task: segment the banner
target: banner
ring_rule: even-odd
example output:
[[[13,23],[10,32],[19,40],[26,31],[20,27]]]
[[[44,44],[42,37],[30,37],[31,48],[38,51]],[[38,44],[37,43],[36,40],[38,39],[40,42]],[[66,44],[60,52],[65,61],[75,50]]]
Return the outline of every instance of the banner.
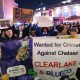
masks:
[[[40,38],[35,37],[34,39],[33,37],[33,65],[34,69],[37,73],[39,78],[41,78],[41,80],[68,80],[74,78],[76,80],[77,80],[75,75],[77,70],[78,65],[80,60],[80,40],[78,39],[55,39],[52,37],[38,37]]]
[[[13,11],[13,15],[14,13],[13,18],[13,22],[18,22],[16,21],[25,22],[32,22],[33,14],[33,10],[29,9],[18,8],[14,8]]]
[[[39,27],[52,27],[53,25],[53,21],[48,18],[49,17],[43,16],[39,16],[41,17],[36,17],[36,21],[37,21]]]

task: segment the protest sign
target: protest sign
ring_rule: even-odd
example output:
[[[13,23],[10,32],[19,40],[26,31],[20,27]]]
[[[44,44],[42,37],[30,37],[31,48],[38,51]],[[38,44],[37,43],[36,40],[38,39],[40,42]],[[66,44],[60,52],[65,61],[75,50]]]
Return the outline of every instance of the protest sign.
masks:
[[[7,70],[7,75],[8,73],[10,77],[14,77],[19,76],[26,74],[26,69],[24,65],[19,65],[17,66],[9,67]]]
[[[62,80],[74,78],[76,79],[76,75],[75,77],[76,72],[80,59],[79,60],[80,54],[80,40],[78,39],[55,39],[52,37],[38,37],[40,38],[35,37],[34,39],[33,37],[33,62],[34,70],[38,73],[38,77],[39,77],[43,80]],[[65,79],[62,79],[63,78]]]
[[[36,17],[36,21],[37,21],[39,27],[52,27],[53,25],[53,23],[48,17],[42,16],[38,17]]]

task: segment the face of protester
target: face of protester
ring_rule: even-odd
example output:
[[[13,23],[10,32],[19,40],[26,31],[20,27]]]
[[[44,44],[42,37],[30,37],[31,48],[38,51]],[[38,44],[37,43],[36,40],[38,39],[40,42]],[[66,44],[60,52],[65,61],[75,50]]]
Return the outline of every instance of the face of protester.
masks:
[[[24,28],[24,26],[20,26],[19,29],[21,32]]]
[[[65,24],[64,27],[64,29],[67,29],[68,28]]]
[[[47,29],[45,28],[44,27],[43,32],[47,33]]]
[[[73,37],[78,33],[74,31],[70,31],[71,36],[73,36]]]
[[[62,33],[63,35],[67,35],[67,29],[63,29]]]
[[[35,30],[32,30],[31,33],[33,35],[35,35]]]
[[[7,30],[5,34],[10,38],[13,36],[13,31],[11,30]]]

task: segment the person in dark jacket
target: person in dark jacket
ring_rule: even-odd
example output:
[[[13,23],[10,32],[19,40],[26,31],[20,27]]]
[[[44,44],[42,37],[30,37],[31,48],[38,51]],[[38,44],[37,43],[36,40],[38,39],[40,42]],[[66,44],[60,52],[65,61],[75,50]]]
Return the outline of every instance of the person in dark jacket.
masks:
[[[18,29],[18,31],[17,29],[15,33],[17,36],[17,38],[26,38],[24,37],[28,36],[28,29],[24,27],[26,26],[21,25],[23,26],[19,26]]]
[[[6,29],[4,35],[1,36],[1,40],[8,40],[17,39],[17,36],[14,35],[13,32],[12,28],[10,27]]]
[[[37,36],[36,31],[34,28],[31,28],[29,34],[29,36],[30,38],[35,37]]]
[[[10,61],[11,62],[3,61],[1,59],[2,53],[0,51],[0,76],[1,80],[9,80],[9,75],[8,73],[7,75],[7,69],[8,67],[12,67],[15,66],[20,65],[20,61],[21,59],[20,54],[17,54],[15,58]],[[16,80],[14,79],[10,79],[11,80]]]
[[[43,27],[45,28],[42,28],[42,31],[41,36],[49,36],[48,28],[47,27]]]
[[[64,75],[62,76],[61,76],[60,80],[69,80],[69,75]]]
[[[8,61],[10,61],[16,57],[18,49],[19,49],[21,45],[21,41],[19,40],[8,40],[6,41],[2,41],[1,44],[1,51],[3,55],[2,56],[1,60]]]
[[[80,80],[80,67],[78,67],[76,73],[76,78],[79,80]]]
[[[22,53],[21,51],[18,50],[22,50],[19,48],[21,46],[17,44],[21,44],[16,40],[17,41],[12,40],[14,41],[7,41],[6,43],[6,41],[2,43],[3,48],[2,46],[3,49],[1,50],[4,50],[0,52],[4,53],[4,57],[3,54],[1,60],[1,65],[3,65],[4,66],[2,71],[5,73],[7,66],[10,67],[14,65],[15,66],[21,64],[19,65],[24,65],[26,67],[26,71],[28,69],[32,69],[32,59],[29,58],[23,61],[23,60],[20,60],[20,63],[19,64],[17,63],[12,62],[13,59],[14,60],[16,56],[16,54],[20,54],[18,53],[20,52],[21,54],[18,56],[22,59],[22,57],[24,57],[23,55],[21,58],[20,55],[22,55]],[[12,78],[9,79],[11,80],[34,80],[34,78],[30,75],[25,74],[25,75],[20,76]],[[8,62],[9,64],[11,61],[13,65],[9,65],[8,66]],[[8,47],[7,48],[7,46],[8,46]],[[23,49],[23,51],[24,51],[24,50]],[[10,54],[9,55],[9,53],[10,53]],[[13,63],[14,63],[15,64],[13,64]]]

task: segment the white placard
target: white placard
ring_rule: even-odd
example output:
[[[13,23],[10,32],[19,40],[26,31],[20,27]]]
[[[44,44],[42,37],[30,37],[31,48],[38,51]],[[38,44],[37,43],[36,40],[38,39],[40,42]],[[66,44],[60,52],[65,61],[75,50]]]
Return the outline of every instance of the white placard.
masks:
[[[24,65],[21,65],[17,66],[9,67],[7,70],[7,75],[8,73],[10,77],[14,77],[26,74],[26,69]]]
[[[52,27],[53,25],[53,23],[48,17],[42,16],[38,17],[37,16],[36,20],[39,27]]]

